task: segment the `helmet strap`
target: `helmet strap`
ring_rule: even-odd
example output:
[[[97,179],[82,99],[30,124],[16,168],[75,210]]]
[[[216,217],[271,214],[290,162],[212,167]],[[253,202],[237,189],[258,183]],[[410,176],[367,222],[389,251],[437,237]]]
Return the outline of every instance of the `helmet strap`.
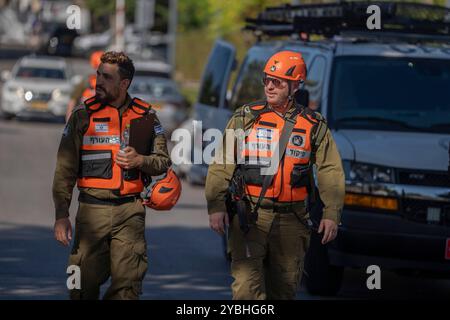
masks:
[[[288,84],[288,100],[289,102],[293,100],[294,99],[292,91],[293,91],[292,88],[292,81],[289,81]]]

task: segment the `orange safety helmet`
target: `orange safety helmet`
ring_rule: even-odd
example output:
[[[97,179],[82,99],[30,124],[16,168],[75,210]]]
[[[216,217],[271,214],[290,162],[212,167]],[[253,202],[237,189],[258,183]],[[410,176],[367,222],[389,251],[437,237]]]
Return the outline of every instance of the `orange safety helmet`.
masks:
[[[305,61],[300,53],[292,51],[280,51],[271,56],[266,63],[264,70],[265,74],[281,78],[288,80],[299,81],[305,81],[307,73]]]
[[[103,51],[95,51],[91,54],[90,59],[90,64],[92,68],[96,70],[100,64],[101,62],[101,58],[104,53]]]
[[[168,210],[172,209],[177,202],[181,194],[181,183],[174,171],[170,168],[164,177],[154,182],[141,193],[142,198],[144,199],[143,204],[155,210]]]

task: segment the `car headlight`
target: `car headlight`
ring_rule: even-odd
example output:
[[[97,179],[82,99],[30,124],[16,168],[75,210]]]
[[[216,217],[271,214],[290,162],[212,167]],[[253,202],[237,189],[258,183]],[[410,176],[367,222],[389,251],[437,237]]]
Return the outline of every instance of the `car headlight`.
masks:
[[[394,172],[393,168],[375,165],[344,160],[343,165],[346,180],[351,182],[372,183],[394,183]]]
[[[14,94],[20,99],[22,99],[24,97],[25,93],[24,89],[21,87],[8,87],[7,90],[10,95]]]
[[[54,89],[52,93],[52,99],[55,100],[61,100],[65,98],[68,98],[69,94],[68,92],[60,90],[61,89]]]

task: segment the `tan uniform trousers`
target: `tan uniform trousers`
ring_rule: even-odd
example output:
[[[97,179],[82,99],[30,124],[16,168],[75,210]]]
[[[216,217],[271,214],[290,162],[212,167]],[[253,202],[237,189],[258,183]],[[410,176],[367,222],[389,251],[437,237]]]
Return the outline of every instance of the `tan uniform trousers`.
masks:
[[[103,299],[137,299],[142,292],[142,282],[146,272],[148,263],[145,236],[145,210],[140,200],[115,206],[80,203],[76,217],[74,245],[69,260],[69,265],[80,265],[81,283],[81,288],[70,290],[70,299],[99,299],[100,286],[111,277],[111,285],[104,295]]]
[[[293,213],[275,213],[271,210],[265,209],[260,209],[257,224],[252,226],[245,238],[239,227],[239,220],[236,215],[230,224],[229,237],[228,241],[232,259],[231,266],[231,274],[234,279],[232,286],[233,300],[261,300],[265,299],[274,300],[294,299],[301,278],[305,253],[309,245],[310,231]],[[298,213],[298,217],[303,217],[305,213]]]

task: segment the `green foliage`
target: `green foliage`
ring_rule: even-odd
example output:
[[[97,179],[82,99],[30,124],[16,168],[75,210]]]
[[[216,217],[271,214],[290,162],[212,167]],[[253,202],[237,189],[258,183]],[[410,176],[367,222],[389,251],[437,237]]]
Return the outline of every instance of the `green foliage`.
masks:
[[[84,0],[87,6],[94,18],[94,19],[100,17],[105,16],[109,16],[115,12],[116,5],[116,1],[106,0]],[[134,19],[135,5],[135,0],[126,0],[125,3],[126,16],[128,21],[132,21]]]
[[[200,29],[205,27],[209,25],[211,18],[211,12],[209,4],[209,0],[178,0],[178,19],[179,31],[188,31],[196,29]]]

